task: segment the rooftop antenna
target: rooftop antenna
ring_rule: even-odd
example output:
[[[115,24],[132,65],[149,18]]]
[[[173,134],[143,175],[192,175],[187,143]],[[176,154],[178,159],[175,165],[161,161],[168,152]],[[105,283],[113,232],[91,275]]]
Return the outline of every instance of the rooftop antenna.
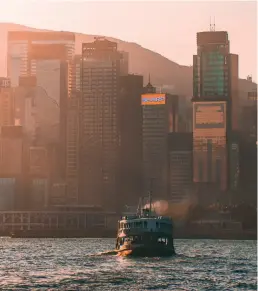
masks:
[[[150,72],[149,75],[149,84],[151,84],[150,79]]]
[[[214,21],[212,24],[211,18],[210,16],[210,31],[215,31],[215,18],[214,16]]]

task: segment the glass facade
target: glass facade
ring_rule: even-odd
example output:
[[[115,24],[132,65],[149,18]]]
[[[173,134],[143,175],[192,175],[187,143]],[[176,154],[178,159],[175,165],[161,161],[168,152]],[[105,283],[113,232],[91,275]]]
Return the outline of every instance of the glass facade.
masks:
[[[178,95],[163,94],[166,100],[161,99],[157,102],[143,102],[147,99],[153,100],[157,98],[157,94],[152,93],[147,96],[144,94],[142,95],[142,107],[143,121],[142,128],[143,150],[143,176],[144,194],[147,194],[150,189],[150,182],[152,179],[152,185],[153,197],[158,198],[169,199],[169,180],[168,173],[169,163],[168,140],[168,132],[177,132],[178,128]]]
[[[79,139],[80,147],[79,158],[80,162],[79,191],[79,197],[80,203],[91,205],[103,205],[112,210],[116,204],[116,199],[119,164],[119,142],[118,119],[118,110],[119,80],[122,55],[117,49],[117,44],[106,40],[98,39],[92,43],[85,43],[82,47],[82,66],[81,70],[82,86],[82,92],[79,103],[79,128]]]
[[[229,165],[232,157],[229,152],[227,143],[230,143],[232,130],[232,124],[234,124],[234,116],[237,116],[237,91],[238,69],[238,56],[230,54],[228,35],[226,31],[208,31],[197,33],[197,55],[193,55],[193,155],[193,174],[195,182],[212,183],[216,184],[223,191],[230,187],[229,181],[232,170]],[[231,168],[238,168],[235,164]]]
[[[226,92],[225,79],[224,65],[225,59],[224,55],[217,51],[214,51],[210,52],[203,52],[201,56],[202,64],[201,70],[202,72],[202,96],[225,96]]]
[[[163,105],[146,105],[142,106],[143,110],[143,124],[142,128],[143,146],[143,167],[144,189],[144,194],[147,194],[150,189],[150,182],[152,178],[153,180],[152,189],[154,197],[167,198],[167,170],[168,166],[167,149],[167,141],[166,137],[168,133],[168,117],[166,105]]]

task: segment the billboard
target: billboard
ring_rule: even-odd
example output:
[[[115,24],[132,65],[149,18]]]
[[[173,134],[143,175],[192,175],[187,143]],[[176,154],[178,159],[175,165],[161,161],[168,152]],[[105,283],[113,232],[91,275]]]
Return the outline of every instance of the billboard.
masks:
[[[221,129],[226,127],[226,102],[196,102],[193,107],[194,113],[193,111],[194,117],[194,128],[197,129],[212,129],[217,128],[215,129],[221,128]]]
[[[164,105],[166,102],[166,94],[160,93],[155,93],[151,94],[142,94],[141,99],[141,105]]]

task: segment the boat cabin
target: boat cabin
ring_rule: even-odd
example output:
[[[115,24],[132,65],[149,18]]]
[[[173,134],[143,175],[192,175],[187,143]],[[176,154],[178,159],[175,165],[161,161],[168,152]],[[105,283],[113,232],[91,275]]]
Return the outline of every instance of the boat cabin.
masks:
[[[135,230],[151,232],[171,232],[172,228],[172,221],[169,219],[161,217],[154,218],[150,217],[143,218],[139,217],[139,218],[124,217],[119,221],[119,225],[118,226],[119,232],[123,232],[125,230]]]

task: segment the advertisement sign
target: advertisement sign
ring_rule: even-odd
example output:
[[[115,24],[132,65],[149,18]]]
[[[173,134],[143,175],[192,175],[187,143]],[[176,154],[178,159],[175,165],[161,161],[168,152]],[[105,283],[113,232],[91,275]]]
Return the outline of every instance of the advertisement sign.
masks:
[[[142,94],[141,99],[141,104],[144,105],[164,105],[166,102],[166,94],[160,93],[161,94],[154,93],[156,94]]]
[[[221,128],[225,128],[226,126],[226,102],[196,102],[193,107],[194,111],[194,128],[197,129],[208,129]]]

